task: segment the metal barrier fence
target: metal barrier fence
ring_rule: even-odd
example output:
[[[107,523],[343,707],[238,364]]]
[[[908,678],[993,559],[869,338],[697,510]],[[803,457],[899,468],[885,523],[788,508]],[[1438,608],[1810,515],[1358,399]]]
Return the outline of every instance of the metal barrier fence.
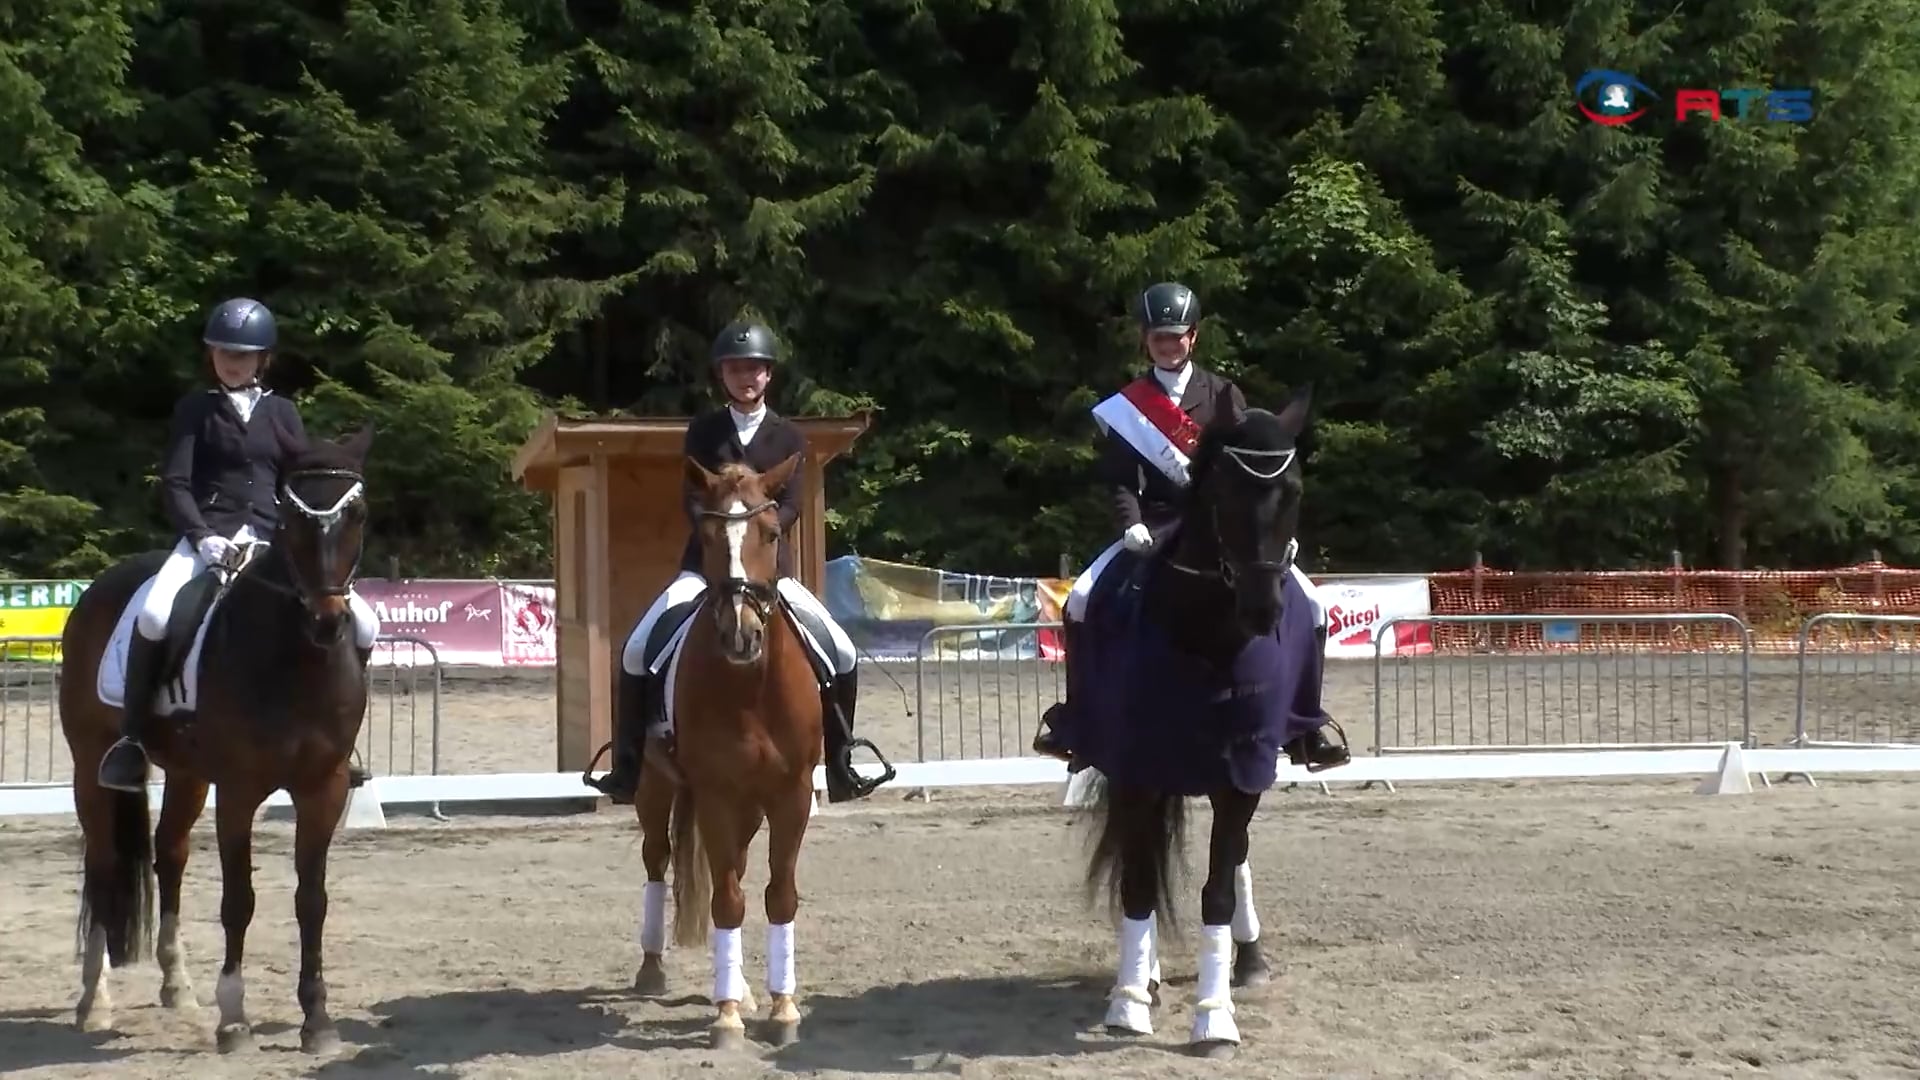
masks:
[[[923,635],[915,656],[917,739],[919,761],[958,760],[1029,755],[1042,712],[1065,694],[1063,666],[1040,659],[1037,646],[1040,631],[1058,631],[1058,622],[965,624],[937,627]]]
[[[382,635],[370,677],[368,709],[356,747],[356,759],[375,775],[413,775],[438,772],[443,669],[432,644],[415,637]],[[53,636],[0,638],[0,784],[69,782],[72,774],[71,757],[59,724],[59,637]]]
[[[1861,746],[1920,745],[1920,616],[1853,613],[1825,613],[1808,618],[1798,634],[1795,745],[1840,747]]]
[[[1548,749],[1662,749],[1732,741],[1753,745],[1750,700],[1752,650],[1750,630],[1738,617],[1721,613],[1634,614],[1596,615],[1460,615],[1390,617],[1374,632],[1374,754],[1413,752],[1511,752]],[[1395,626],[1426,625],[1433,645],[1431,653],[1384,655],[1381,644],[1403,638]]]

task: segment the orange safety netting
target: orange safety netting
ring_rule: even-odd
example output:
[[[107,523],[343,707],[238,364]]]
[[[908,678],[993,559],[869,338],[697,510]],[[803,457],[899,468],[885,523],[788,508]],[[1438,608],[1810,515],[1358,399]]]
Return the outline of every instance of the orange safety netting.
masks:
[[[1547,648],[1541,625],[1447,623],[1447,615],[1565,615],[1602,621],[1586,625],[1579,636],[1591,647],[1597,638],[1617,638],[1611,643],[1686,649],[1738,645],[1738,630],[1727,623],[1680,619],[1603,625],[1604,616],[1622,614],[1727,614],[1742,620],[1751,632],[1754,652],[1797,651],[1802,629],[1812,615],[1831,612],[1920,616],[1920,569],[1890,568],[1880,561],[1833,569],[1792,571],[1722,571],[1694,570],[1569,572],[1511,572],[1484,568],[1428,574],[1437,651],[1520,650]],[[1820,633],[1820,647],[1833,648],[1836,634],[1886,647],[1895,639],[1910,648],[1917,634],[1914,626],[1833,625]]]

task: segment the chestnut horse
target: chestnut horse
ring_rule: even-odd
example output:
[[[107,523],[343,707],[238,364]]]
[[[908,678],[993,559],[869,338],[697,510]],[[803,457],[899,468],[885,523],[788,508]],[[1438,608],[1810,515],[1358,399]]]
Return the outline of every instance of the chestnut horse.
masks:
[[[322,975],[322,931],[327,909],[326,875],[329,847],[349,795],[349,762],[367,706],[367,655],[357,647],[347,598],[361,559],[366,513],[362,472],[373,434],[370,426],[343,444],[317,440],[285,471],[279,496],[282,512],[267,550],[224,583],[201,646],[195,710],[185,715],[155,715],[144,743],[149,758],[167,774],[157,834],[149,828],[150,796],[105,789],[97,781],[98,764],[120,732],[120,710],[102,703],[97,692],[97,670],[124,609],[165,557],[162,551],[135,556],[107,570],[82,594],[63,630],[59,712],[74,766],[74,794],[84,840],[84,873],[77,933],[83,980],[75,1021],[86,1031],[110,1029],[113,1015],[103,960],[118,968],[145,957],[151,942],[155,872],[160,886],[157,959],[162,970],[161,1005],[177,1010],[197,1009],[179,933],[181,888],[193,828],[214,786],[226,950],[217,985],[217,1046],[226,1053],[249,1042],[242,967],[246,932],[254,913],[252,830],[257,810],[274,790],[288,790],[297,816],[294,853],[300,956],[297,997],[304,1012],[300,1045],[309,1053],[326,1053],[339,1044]],[[197,582],[183,590],[179,605],[190,612]]]
[[[769,830],[769,882],[763,895],[768,923],[766,983],[771,1042],[786,1046],[798,1036],[793,926],[798,907],[797,864],[814,802],[813,774],[823,758],[823,704],[805,643],[776,592],[779,527],[774,499],[800,464],[797,454],[762,475],[736,464],[712,474],[690,457],[686,464],[705,579],[712,584],[689,622],[667,685],[674,731],[672,763],[648,757],[634,805],[643,833],[643,860],[647,874],[641,930],[643,961],[634,985],[642,994],[663,994],[665,879],[671,859],[675,945],[694,946],[710,935],[714,975],[711,1043],[720,1050],[745,1046],[745,1015],[756,1007],[742,970],[741,931],[747,909],[742,883],[750,845],[764,820]]]

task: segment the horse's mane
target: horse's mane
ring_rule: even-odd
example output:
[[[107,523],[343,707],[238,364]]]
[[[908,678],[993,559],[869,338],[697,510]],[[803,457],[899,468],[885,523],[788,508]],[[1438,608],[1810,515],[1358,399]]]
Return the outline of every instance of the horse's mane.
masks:
[[[322,439],[312,439],[294,456],[288,468],[289,472],[335,469],[358,473],[362,466],[351,451],[330,440]]]

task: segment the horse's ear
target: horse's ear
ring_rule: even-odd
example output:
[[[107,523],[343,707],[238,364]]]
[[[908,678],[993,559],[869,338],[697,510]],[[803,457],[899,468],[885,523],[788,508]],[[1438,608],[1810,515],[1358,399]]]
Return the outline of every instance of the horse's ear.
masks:
[[[786,487],[801,459],[801,454],[797,452],[760,476],[763,492],[770,497],[776,496]]]
[[[1309,415],[1312,396],[1312,383],[1305,383],[1297,390],[1278,416],[1281,426],[1296,439],[1304,429]]]
[[[716,475],[708,471],[693,457],[689,456],[685,460],[685,476],[688,483],[693,486],[705,490],[710,490],[717,486],[719,479]]]
[[[354,460],[364,466],[374,438],[375,431],[373,423],[369,420],[355,433],[339,444],[344,451],[351,455]]]

